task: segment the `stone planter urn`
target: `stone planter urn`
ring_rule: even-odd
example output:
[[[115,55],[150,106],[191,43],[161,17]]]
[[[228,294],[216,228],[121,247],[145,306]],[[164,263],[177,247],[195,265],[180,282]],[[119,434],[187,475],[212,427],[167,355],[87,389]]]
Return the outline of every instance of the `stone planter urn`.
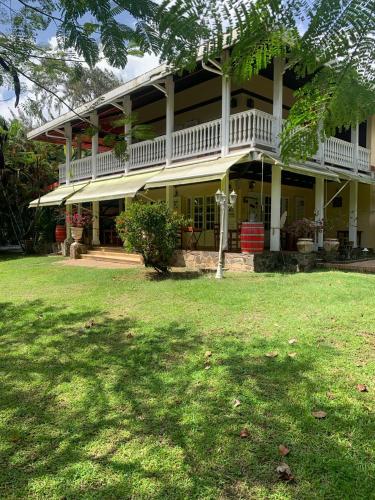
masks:
[[[75,242],[77,243],[81,240],[83,233],[83,227],[71,227],[71,235]]]
[[[311,253],[314,249],[314,243],[312,238],[298,238],[297,243],[297,248],[300,253],[305,254]]]
[[[325,238],[323,242],[323,246],[324,250],[328,253],[332,252],[336,252],[338,250],[340,243],[338,239],[336,238]]]

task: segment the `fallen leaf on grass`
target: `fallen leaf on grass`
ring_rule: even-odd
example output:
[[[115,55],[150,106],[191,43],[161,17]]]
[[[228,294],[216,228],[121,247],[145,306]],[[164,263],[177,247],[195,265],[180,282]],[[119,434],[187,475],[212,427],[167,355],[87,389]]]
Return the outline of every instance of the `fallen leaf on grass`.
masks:
[[[297,356],[297,352],[291,352],[287,354],[289,355],[288,356],[291,358],[295,358]]]
[[[206,365],[205,368],[205,370],[208,370],[212,367],[210,365]]]
[[[281,463],[276,469],[277,472],[279,476],[279,479],[284,481],[289,482],[294,480],[294,476],[292,474],[290,467],[285,463]]]
[[[328,391],[326,394],[327,398],[332,400],[335,399],[335,394],[332,392]]]
[[[204,357],[207,358],[211,357],[212,356],[212,352],[210,351],[206,351]]]
[[[248,429],[247,428],[243,428],[240,432],[240,434],[239,434],[241,438],[246,438],[250,437],[250,433]]]
[[[94,320],[91,320],[89,321],[84,325],[86,329],[93,328],[91,327],[95,326],[95,324]]]
[[[241,402],[239,401],[241,400],[235,399],[233,405],[235,407],[236,407],[240,406]]]
[[[288,342],[290,345],[297,343],[297,339],[295,338],[290,339]]]
[[[266,353],[265,356],[270,358],[274,358],[278,356],[278,352],[268,352],[270,353]]]
[[[130,332],[128,332],[126,336],[126,337],[130,339],[134,337],[134,334]]]
[[[320,410],[318,411],[312,412],[312,414],[315,418],[319,419],[323,419],[327,416],[326,412]]]
[[[290,451],[285,445],[281,444],[279,446],[279,452],[281,456],[285,456],[289,454]]]
[[[368,389],[366,385],[364,384],[358,384],[356,387],[356,389],[360,392],[368,392]]]

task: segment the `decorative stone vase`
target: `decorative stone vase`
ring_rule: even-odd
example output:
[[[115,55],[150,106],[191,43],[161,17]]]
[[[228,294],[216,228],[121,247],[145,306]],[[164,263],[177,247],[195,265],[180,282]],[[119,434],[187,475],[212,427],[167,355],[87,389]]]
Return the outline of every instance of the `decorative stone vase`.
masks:
[[[338,239],[336,238],[325,238],[323,242],[323,246],[324,250],[328,253],[332,252],[336,252],[338,250],[340,243]]]
[[[312,238],[298,238],[297,243],[297,248],[300,253],[306,254],[311,253],[314,249],[314,243]]]
[[[71,235],[74,240],[74,241],[78,243],[81,239],[83,234],[83,227],[71,227]]]

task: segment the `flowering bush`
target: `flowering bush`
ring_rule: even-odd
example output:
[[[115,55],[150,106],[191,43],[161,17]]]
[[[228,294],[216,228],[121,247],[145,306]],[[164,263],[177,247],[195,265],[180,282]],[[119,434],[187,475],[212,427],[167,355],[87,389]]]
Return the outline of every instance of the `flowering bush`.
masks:
[[[66,212],[66,220],[69,225],[73,227],[84,227],[90,224],[92,220],[92,216],[88,213],[80,214],[77,213],[71,214],[68,212]]]
[[[159,202],[152,204],[146,204],[137,202],[133,202],[126,211],[121,213],[116,220],[116,228],[118,233],[124,244],[125,248],[131,251],[135,251],[141,254],[147,267],[152,267],[159,272],[163,273],[167,273],[169,269],[173,253],[176,247],[179,229],[187,224],[186,218],[171,212],[165,203]]]
[[[320,229],[320,225],[316,223],[316,222],[312,220],[307,218],[302,218],[304,219],[297,220],[293,222],[285,228],[286,232],[293,235],[297,238],[314,238],[315,233],[317,229]]]

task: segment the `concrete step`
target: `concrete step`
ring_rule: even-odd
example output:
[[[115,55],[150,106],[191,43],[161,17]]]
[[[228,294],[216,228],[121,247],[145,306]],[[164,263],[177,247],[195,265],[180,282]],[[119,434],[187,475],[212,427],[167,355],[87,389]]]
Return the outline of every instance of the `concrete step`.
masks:
[[[93,251],[107,253],[114,253],[114,252],[123,254],[126,253],[123,247],[119,246],[94,246],[88,251]]]
[[[80,256],[84,259],[92,259],[106,261],[127,263],[137,265],[142,265],[143,261],[140,255],[136,254],[125,253],[124,251],[120,252],[99,251],[95,250],[88,250],[87,254],[83,254]]]
[[[102,263],[106,262],[113,263],[122,264],[126,266],[132,266],[136,267],[142,265],[142,263],[138,261],[123,259],[124,258],[115,257],[111,255],[107,256],[108,255],[98,256],[87,254],[81,254],[81,258],[88,262],[93,261],[102,262]]]

